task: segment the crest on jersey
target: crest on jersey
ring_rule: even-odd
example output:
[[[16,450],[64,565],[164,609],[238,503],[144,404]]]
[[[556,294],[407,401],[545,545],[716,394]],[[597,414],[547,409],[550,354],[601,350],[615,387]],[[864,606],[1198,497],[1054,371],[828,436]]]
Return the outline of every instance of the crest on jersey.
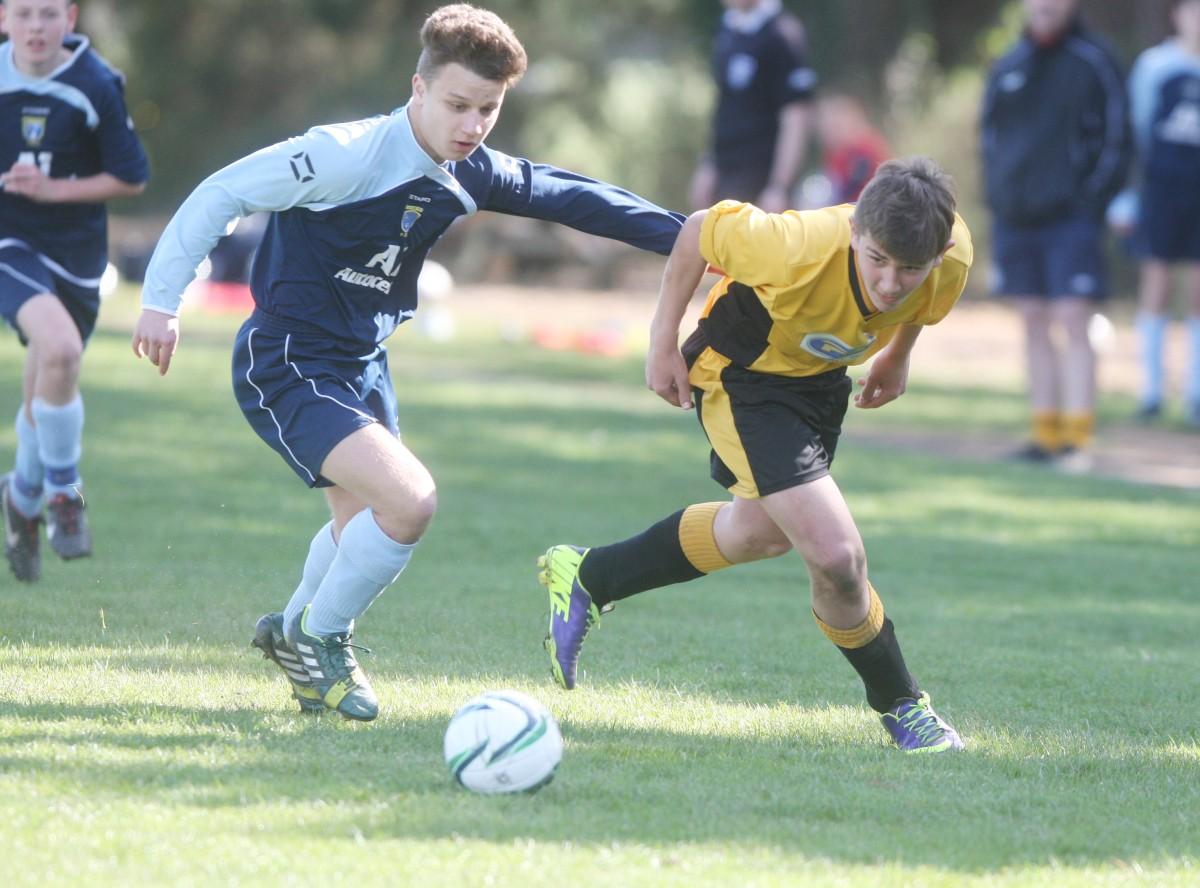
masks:
[[[833,362],[843,362],[852,360],[866,352],[874,342],[876,337],[866,333],[867,342],[860,346],[849,345],[833,334],[827,333],[810,333],[805,335],[799,344],[806,351],[823,360]]]
[[[406,236],[419,219],[423,212],[423,207],[409,204],[411,205],[406,205],[401,221],[401,228],[402,234]]]
[[[23,114],[21,120],[21,132],[27,147],[36,148],[41,145],[46,133],[47,116],[43,114]]]

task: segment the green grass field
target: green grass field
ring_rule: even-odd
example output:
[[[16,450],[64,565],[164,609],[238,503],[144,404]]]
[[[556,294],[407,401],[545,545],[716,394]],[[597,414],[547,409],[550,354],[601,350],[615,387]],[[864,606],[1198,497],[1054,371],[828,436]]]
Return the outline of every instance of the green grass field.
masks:
[[[966,394],[922,381],[882,419],[853,411],[836,470],[868,544],[872,577],[895,621],[911,667],[970,747],[961,756],[905,757],[890,749],[851,669],[811,622],[802,564],[794,557],[748,566],[625,602],[588,638],[581,689],[568,694],[551,685],[540,645],[547,608],[532,562],[551,542],[600,543],[623,537],[688,503],[719,498],[694,417],[669,410],[641,386],[641,363],[535,351],[477,333],[437,347],[402,328],[391,348],[406,440],[439,479],[440,512],[408,571],[360,623],[358,640],[375,650],[362,660],[382,699],[383,715],[370,726],[298,715],[277,671],[247,646],[256,617],[285,603],[324,507],[247,428],[229,394],[228,353],[236,321],[186,317],[183,346],[166,380],[131,358],[123,326],[101,329],[86,354],[86,477],[97,555],[89,563],[46,561],[44,582],[31,588],[0,575],[0,848],[8,885],[660,885],[1033,886],[1195,885],[1200,882],[1200,712],[1198,697],[1200,498],[1193,494],[855,445],[855,429],[879,421],[1014,428],[1023,413],[1017,393]],[[442,729],[455,708],[478,691],[517,687],[543,700],[559,719],[567,746],[556,781],[535,796],[478,798],[455,786],[441,762]],[[1,401],[15,411],[22,353],[8,337],[0,348]],[[12,458],[13,431],[0,421],[0,462]]]

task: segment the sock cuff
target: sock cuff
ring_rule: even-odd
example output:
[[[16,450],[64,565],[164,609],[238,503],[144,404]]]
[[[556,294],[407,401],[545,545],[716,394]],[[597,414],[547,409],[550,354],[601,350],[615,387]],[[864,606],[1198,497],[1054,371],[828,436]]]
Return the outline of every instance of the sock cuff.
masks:
[[[1093,413],[1081,413],[1063,414],[1061,428],[1061,440],[1064,445],[1078,447],[1086,447],[1091,441],[1094,433],[1095,417]]]
[[[1041,447],[1049,451],[1057,450],[1062,444],[1062,415],[1056,411],[1034,411],[1032,418],[1032,433],[1033,441]]]
[[[728,561],[719,550],[715,539],[714,526],[717,515],[726,502],[710,502],[701,504],[695,504],[686,508],[681,516],[678,533],[680,546],[685,556],[695,569],[705,574],[732,566],[732,562]]]
[[[347,558],[362,574],[373,582],[383,585],[392,583],[407,564],[417,543],[402,544],[394,540],[385,533],[376,521],[373,511],[367,508],[350,520],[343,529],[337,549],[338,553]]]
[[[864,620],[858,625],[849,629],[837,629],[824,622],[814,611],[813,616],[822,632],[839,648],[854,649],[864,647],[878,636],[884,624],[884,607],[873,586],[868,581],[869,603],[868,611]]]

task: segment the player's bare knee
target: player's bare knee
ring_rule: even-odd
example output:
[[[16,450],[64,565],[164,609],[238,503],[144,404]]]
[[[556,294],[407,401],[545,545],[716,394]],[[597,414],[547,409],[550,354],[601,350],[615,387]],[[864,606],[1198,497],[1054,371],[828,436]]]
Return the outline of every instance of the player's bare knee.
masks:
[[[82,346],[77,340],[63,339],[37,344],[37,368],[39,379],[46,380],[51,379],[72,382],[78,377],[82,356]]]
[[[822,586],[837,594],[852,597],[857,595],[865,580],[866,566],[866,557],[862,546],[847,542],[843,544],[827,547],[814,554],[810,554],[807,560],[809,569],[815,580],[819,579]]]
[[[432,521],[437,509],[436,488],[430,486],[427,491],[414,495],[410,492],[405,496],[394,501],[376,506],[374,512],[378,523],[385,533],[400,542],[413,542],[423,535]]]

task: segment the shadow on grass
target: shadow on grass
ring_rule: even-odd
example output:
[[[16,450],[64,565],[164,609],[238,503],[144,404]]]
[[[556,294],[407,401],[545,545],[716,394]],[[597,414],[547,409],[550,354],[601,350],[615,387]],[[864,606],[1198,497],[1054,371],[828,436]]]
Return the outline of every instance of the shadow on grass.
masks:
[[[732,843],[866,865],[883,859],[973,873],[1055,860],[1066,866],[1105,863],[1113,859],[1168,860],[1195,854],[1194,834],[1180,808],[1196,798],[1197,763],[1162,755],[1070,749],[1021,759],[992,747],[951,756],[906,757],[862,737],[811,727],[767,738],[714,736],[662,727],[615,728],[563,719],[568,748],[559,775],[552,785],[533,797],[487,798],[470,795],[452,784],[439,757],[444,717],[385,719],[371,726],[348,725],[337,719],[242,710],[216,713],[189,706],[146,706],[139,717],[155,721],[153,730],[139,730],[138,713],[123,723],[106,706],[6,705],[7,737],[0,741],[0,772],[100,801],[131,794],[168,810],[179,805],[221,810],[282,803],[305,807],[304,828],[353,844],[355,834],[373,840],[467,837],[502,844],[520,839],[602,846],[616,842],[646,845]],[[1115,812],[1136,796],[1141,823],[1126,822]],[[77,720],[100,723],[95,731],[53,726]],[[276,810],[276,830],[291,833],[296,827]],[[904,799],[940,800],[914,812]],[[102,764],[76,750],[103,749]],[[1006,842],[979,841],[980,835],[1007,836]]]

